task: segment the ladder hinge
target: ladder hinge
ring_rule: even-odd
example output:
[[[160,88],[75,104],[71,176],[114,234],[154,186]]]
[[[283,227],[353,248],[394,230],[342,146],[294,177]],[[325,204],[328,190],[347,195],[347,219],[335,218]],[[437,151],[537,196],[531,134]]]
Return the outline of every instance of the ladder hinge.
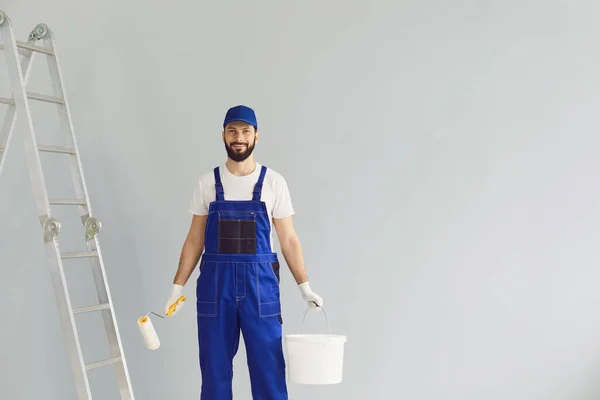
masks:
[[[38,40],[43,39],[47,36],[49,32],[49,28],[46,24],[40,23],[32,30],[28,38],[28,41]]]
[[[95,239],[96,235],[101,231],[102,225],[101,221],[94,217],[90,217],[89,215],[82,216],[85,228],[85,234],[86,242],[88,242]]]
[[[42,226],[44,230],[44,243],[47,243],[53,241],[54,237],[58,235],[60,231],[61,227],[61,223],[55,218],[45,215],[39,218]]]

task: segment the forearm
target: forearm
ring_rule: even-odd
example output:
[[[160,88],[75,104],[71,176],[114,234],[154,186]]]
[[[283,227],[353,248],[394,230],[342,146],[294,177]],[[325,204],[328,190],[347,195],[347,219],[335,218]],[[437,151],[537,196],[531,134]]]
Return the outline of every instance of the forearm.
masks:
[[[181,254],[178,268],[173,281],[174,284],[185,285],[191,275],[199,260],[203,250],[203,241],[188,237],[184,243]]]
[[[281,249],[285,260],[295,280],[298,285],[307,281],[308,280],[305,268],[302,248],[299,240],[295,237],[280,242]]]

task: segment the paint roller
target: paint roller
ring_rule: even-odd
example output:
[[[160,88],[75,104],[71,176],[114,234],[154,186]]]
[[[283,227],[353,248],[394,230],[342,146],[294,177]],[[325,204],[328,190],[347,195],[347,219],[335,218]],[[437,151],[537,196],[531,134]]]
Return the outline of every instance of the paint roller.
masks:
[[[146,346],[151,350],[157,350],[160,346],[160,341],[151,319],[149,318],[149,314],[153,314],[163,319],[165,317],[152,311],[137,319],[137,324],[144,339]],[[175,303],[170,306],[168,311],[167,316],[171,316],[175,309],[177,305],[185,301],[185,297],[181,296]]]

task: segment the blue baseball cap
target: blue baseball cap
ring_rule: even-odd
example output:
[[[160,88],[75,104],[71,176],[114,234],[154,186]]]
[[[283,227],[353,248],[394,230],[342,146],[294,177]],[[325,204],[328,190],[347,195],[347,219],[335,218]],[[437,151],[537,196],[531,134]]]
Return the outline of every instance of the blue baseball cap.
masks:
[[[258,125],[256,117],[254,110],[246,106],[242,105],[238,105],[229,109],[226,114],[223,124],[224,128],[228,123],[235,121],[242,121],[257,127]]]

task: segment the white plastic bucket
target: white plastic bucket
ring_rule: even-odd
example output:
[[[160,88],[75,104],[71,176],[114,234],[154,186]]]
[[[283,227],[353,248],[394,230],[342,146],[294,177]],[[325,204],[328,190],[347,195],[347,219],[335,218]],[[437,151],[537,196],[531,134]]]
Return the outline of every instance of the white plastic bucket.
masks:
[[[342,382],[343,372],[344,348],[347,338],[343,335],[332,335],[329,329],[329,334],[303,334],[304,319],[306,316],[306,311],[303,320],[301,334],[291,334],[285,336],[288,359],[287,366],[288,377],[290,382],[300,384],[320,385],[331,384],[337,384]],[[327,320],[324,308],[319,310],[323,312]],[[327,321],[329,328],[329,321]]]

